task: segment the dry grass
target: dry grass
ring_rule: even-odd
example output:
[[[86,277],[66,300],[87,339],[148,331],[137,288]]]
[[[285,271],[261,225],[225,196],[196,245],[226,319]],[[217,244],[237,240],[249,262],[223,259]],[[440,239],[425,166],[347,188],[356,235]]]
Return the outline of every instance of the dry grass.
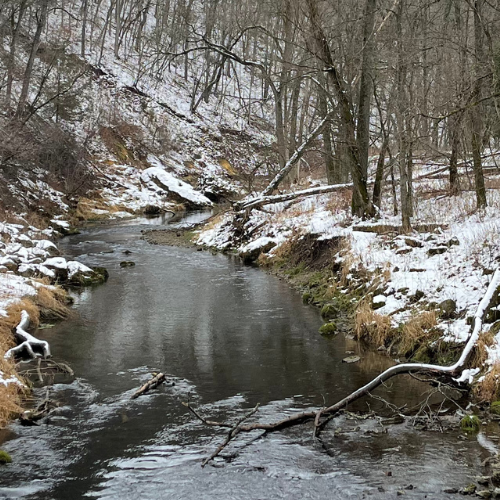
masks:
[[[345,287],[348,283],[348,277],[354,267],[360,263],[360,259],[352,250],[351,242],[349,238],[344,238],[340,245],[339,255],[342,256],[342,262],[340,270],[340,285]]]
[[[71,316],[72,312],[67,305],[67,293],[62,289],[53,287],[49,288],[42,287],[37,290],[36,305],[40,308],[42,316],[46,316],[51,318],[63,320],[67,319]]]
[[[377,346],[385,345],[386,341],[392,334],[391,320],[389,316],[379,314],[373,311],[368,300],[364,300],[359,303],[355,313],[355,318],[354,331],[357,339],[363,339]]]
[[[493,365],[491,369],[485,376],[483,381],[479,384],[475,386],[474,390],[474,394],[479,400],[491,402],[497,400],[499,396],[500,380],[500,362],[498,362]]]
[[[483,367],[488,359],[488,353],[487,348],[492,346],[495,341],[495,334],[491,331],[481,333],[473,349],[470,360],[470,365],[474,367]]]
[[[13,335],[13,331],[20,321],[22,311],[26,310],[30,316],[30,319],[33,325],[38,325],[39,317],[39,311],[36,305],[30,299],[24,299],[8,307],[7,316],[0,316],[0,370],[2,373],[2,378],[18,377],[13,360],[4,360],[5,352],[15,344]],[[24,392],[22,387],[13,383],[6,385],[0,383],[0,428],[4,427],[12,417],[16,416],[22,411],[21,404],[21,398]]]
[[[79,199],[75,214],[76,218],[80,220],[88,220],[107,219],[110,214],[121,212],[130,212],[130,209],[121,205],[109,205],[100,199],[98,198],[94,199],[82,198]],[[94,210],[102,210],[108,212],[103,214],[97,213]]]
[[[328,210],[333,214],[341,213],[346,211],[349,213],[351,205],[352,194],[352,190],[348,189],[344,189],[330,194],[330,198],[324,207]]]
[[[406,354],[414,351],[417,346],[429,340],[435,336],[433,329],[437,324],[436,311],[426,311],[417,314],[404,324],[401,332],[400,339],[399,349],[401,353]]]
[[[69,315],[71,310],[66,306],[67,296],[64,290],[53,287],[40,287],[34,299],[24,299],[10,305],[7,309],[7,316],[0,316],[0,369],[3,378],[19,377],[16,372],[14,360],[5,360],[4,356],[7,350],[15,345],[13,332],[20,321],[22,311],[25,310],[30,315],[30,324],[33,328],[38,326],[40,319],[40,313],[49,314],[55,318],[66,319]],[[0,383],[0,428],[4,427],[10,420],[22,411],[21,401],[26,389],[17,384],[11,383],[6,386]]]

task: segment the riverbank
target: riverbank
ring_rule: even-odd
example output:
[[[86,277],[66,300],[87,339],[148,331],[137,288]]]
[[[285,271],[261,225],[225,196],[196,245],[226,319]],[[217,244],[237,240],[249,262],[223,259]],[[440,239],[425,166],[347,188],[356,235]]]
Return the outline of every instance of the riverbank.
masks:
[[[38,499],[78,498],[90,495],[131,498],[140,490],[129,490],[132,480],[147,498],[193,496],[203,484],[205,492],[228,492],[228,481],[244,496],[255,500],[278,491],[289,498],[319,498],[332,493],[360,499],[364,494],[381,499],[405,491],[405,498],[444,497],[443,490],[458,490],[486,471],[480,464],[489,454],[475,437],[457,430],[459,416],[450,411],[434,419],[423,412],[418,419],[393,419],[391,408],[378,412],[385,404],[373,398],[350,407],[350,411],[340,415],[322,433],[324,448],[311,438],[312,430],[308,425],[247,443],[235,442],[214,464],[203,469],[199,465],[220,444],[212,428],[206,428],[188,416],[182,401],[189,401],[205,416],[234,423],[258,403],[262,405],[253,420],[275,421],[290,413],[316,408],[345,396],[392,364],[392,360],[341,335],[322,337],[316,333],[322,322],[316,310],[302,304],[302,298],[285,283],[253,266],[243,266],[240,259],[183,248],[168,248],[151,245],[140,239],[148,223],[154,229],[159,221],[144,220],[105,225],[100,223],[81,229],[81,234],[59,240],[60,251],[89,266],[108,267],[111,277],[105,285],[75,295],[75,317],[37,333],[75,372],[75,381],[50,387],[50,397],[62,404],[44,426],[25,428],[14,422],[9,439],[0,446],[12,455],[13,463],[2,469],[1,495],[14,496],[15,489],[24,486],[25,497],[39,487]],[[428,385],[403,375],[374,393],[398,409],[407,404],[408,411],[429,397]],[[176,383],[136,400],[130,400],[131,393],[160,370]],[[496,423],[481,426],[482,440],[495,447],[498,428]],[[362,360],[351,364],[342,362],[353,350]],[[134,267],[120,268],[125,250]],[[368,405],[383,417],[365,415]],[[426,485],[418,481],[426,470]],[[34,391],[45,398],[45,388]],[[42,476],[46,481],[31,481]]]
[[[345,329],[345,310],[350,311],[351,326],[356,336],[401,361],[405,360],[449,365],[455,361],[471,331],[472,319],[500,258],[498,249],[500,222],[498,214],[500,203],[497,191],[488,191],[489,208],[483,211],[470,210],[474,200],[469,192],[459,197],[421,200],[413,232],[405,234],[401,231],[399,217],[381,215],[377,221],[360,221],[349,216],[349,194],[319,195],[297,200],[293,203],[278,203],[248,212],[227,212],[219,216],[194,236],[193,241],[203,247],[238,253],[246,263],[256,263],[284,277],[301,290],[304,302],[320,306],[326,323],[321,333],[334,334],[340,329]],[[491,401],[498,399],[499,345],[500,316],[495,302],[486,316],[481,335],[469,362],[466,380],[472,384],[478,400]]]
[[[22,216],[11,216],[12,222],[0,222],[0,428],[4,427],[11,419],[17,417],[23,410],[23,400],[29,393],[30,380],[25,380],[19,372],[22,368],[18,361],[32,358],[37,355],[45,357],[50,354],[50,347],[40,353],[41,344],[37,344],[36,337],[26,338],[19,328],[24,312],[29,316],[28,324],[23,328],[32,330],[39,328],[51,328],[55,322],[68,319],[72,314],[70,307],[72,300],[65,290],[68,287],[81,287],[104,282],[108,278],[105,269],[92,269],[78,262],[61,257],[56,243],[60,237],[72,231],[68,222],[58,218],[45,224],[41,218],[36,220],[38,227]]]

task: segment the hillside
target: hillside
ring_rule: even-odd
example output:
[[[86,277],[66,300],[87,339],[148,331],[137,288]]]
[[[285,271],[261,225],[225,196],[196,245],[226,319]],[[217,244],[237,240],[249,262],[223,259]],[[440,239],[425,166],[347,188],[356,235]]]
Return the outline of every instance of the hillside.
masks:
[[[20,411],[20,393],[26,388],[15,368],[22,354],[46,356],[48,346],[31,337],[26,326],[51,325],[72,315],[66,289],[104,283],[108,271],[61,256],[56,242],[88,222],[214,209],[209,222],[188,233],[197,247],[239,255],[246,264],[256,264],[285,278],[301,292],[304,304],[321,307],[323,335],[344,334],[388,357],[389,363],[417,363],[424,371],[456,366],[448,381],[486,405],[500,398],[500,304],[498,288],[487,293],[498,277],[500,218],[499,40],[500,12],[495,2],[451,2],[347,0],[336,2],[281,0],[277,2],[110,0],[6,0],[0,4],[0,66],[3,72],[0,88],[0,322],[0,426]]]

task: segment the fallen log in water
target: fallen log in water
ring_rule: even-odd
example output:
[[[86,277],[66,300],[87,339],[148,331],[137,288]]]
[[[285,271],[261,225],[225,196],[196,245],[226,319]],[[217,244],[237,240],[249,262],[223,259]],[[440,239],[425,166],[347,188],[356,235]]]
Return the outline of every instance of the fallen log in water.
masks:
[[[161,384],[166,381],[166,376],[162,372],[158,374],[154,375],[152,379],[147,382],[136,391],[131,397],[131,399],[135,399],[144,394],[155,388]]]

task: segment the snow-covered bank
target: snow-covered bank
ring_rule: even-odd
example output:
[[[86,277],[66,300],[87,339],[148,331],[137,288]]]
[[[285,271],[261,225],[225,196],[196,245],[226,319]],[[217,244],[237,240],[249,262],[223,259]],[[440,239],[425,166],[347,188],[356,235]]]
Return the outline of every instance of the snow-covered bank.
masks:
[[[371,221],[355,220],[349,214],[348,192],[312,196],[290,203],[267,204],[262,210],[254,209],[249,213],[227,213],[201,231],[197,238],[198,244],[226,250],[233,249],[248,259],[280,266],[293,276],[304,274],[306,279],[295,278],[295,282],[306,292],[311,285],[314,291],[321,289],[320,305],[332,305],[339,295],[354,297],[358,306],[356,314],[364,309],[367,335],[360,335],[387,348],[395,338],[407,348],[401,355],[416,360],[417,353],[425,360],[428,353],[422,349],[422,341],[437,346],[445,342],[451,346],[467,341],[471,331],[471,320],[500,260],[500,194],[496,191],[489,191],[489,208],[479,212],[468,209],[473,205],[473,193],[464,193],[459,197],[444,197],[418,200],[418,216],[414,220],[414,227],[420,229],[410,234],[401,234],[398,230],[401,224],[400,217],[381,214],[379,219]],[[483,377],[500,359],[499,306],[487,314],[480,339],[486,352],[476,358],[482,373],[475,378]],[[427,314],[427,325],[419,323],[425,334],[421,342],[406,342],[398,332],[405,332],[423,313]],[[309,257],[321,244],[328,254],[320,269]],[[294,246],[299,249],[301,241],[305,257],[289,258]],[[322,282],[318,285],[319,278],[313,275],[319,271],[327,271]],[[384,324],[387,332],[379,332]]]
[[[30,224],[23,216],[13,217],[16,222],[0,222],[0,417],[0,427],[5,424],[10,416],[19,412],[19,392],[27,389],[17,374],[15,364],[25,353],[31,358],[37,355],[32,349],[41,347],[43,356],[50,355],[50,348],[46,342],[39,341],[26,331],[29,325],[36,327],[40,321],[52,322],[57,319],[64,319],[68,314],[67,306],[68,299],[61,285],[83,286],[104,281],[106,277],[104,270],[94,270],[78,262],[60,257],[55,242],[62,232],[70,229],[69,223],[61,219],[54,219],[47,228],[41,229]],[[20,341],[19,347],[15,347],[17,339]]]

